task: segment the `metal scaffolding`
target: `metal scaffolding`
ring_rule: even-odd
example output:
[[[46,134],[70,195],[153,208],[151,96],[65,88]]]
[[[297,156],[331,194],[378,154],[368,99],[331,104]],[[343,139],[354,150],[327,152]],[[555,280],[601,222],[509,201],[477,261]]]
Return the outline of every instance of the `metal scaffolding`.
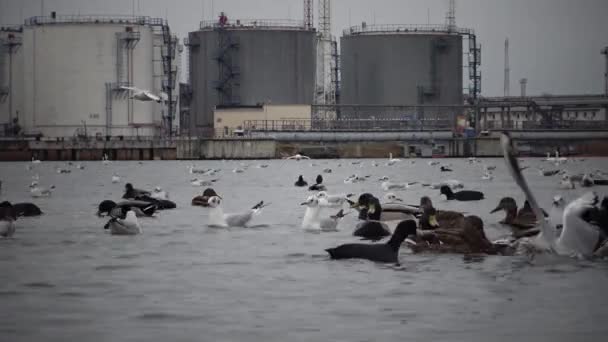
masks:
[[[214,87],[218,93],[219,105],[236,105],[240,104],[240,96],[239,92],[240,82],[240,69],[237,63],[236,51],[238,51],[240,45],[238,37],[233,36],[230,31],[226,29],[222,24],[215,29],[218,35],[218,51],[215,58],[218,65],[218,80],[214,83]]]

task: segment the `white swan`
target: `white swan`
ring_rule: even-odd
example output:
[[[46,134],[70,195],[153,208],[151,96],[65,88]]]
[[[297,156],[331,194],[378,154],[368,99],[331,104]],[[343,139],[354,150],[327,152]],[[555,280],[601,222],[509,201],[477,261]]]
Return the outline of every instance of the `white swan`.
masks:
[[[598,200],[597,194],[591,192],[568,204],[565,209],[563,215],[563,227],[561,235],[557,238],[557,230],[553,227],[544,219],[540,221],[541,233],[527,241],[535,248],[539,250],[550,251],[559,255],[588,257],[593,255],[594,250],[600,238],[599,228],[590,224],[583,220],[581,216],[586,212],[594,207]],[[536,216],[540,218],[544,217],[543,213],[520,171],[518,162],[515,156],[515,149],[512,141],[510,137],[507,133],[503,133],[501,137],[501,143],[506,163],[509,170],[515,181],[525,194]]]
[[[120,88],[122,89],[131,91],[133,95],[129,98],[144,102],[149,101],[154,101],[160,103],[168,100],[168,95],[162,92],[158,95],[153,93],[148,90],[145,90],[134,87],[121,86]]]
[[[32,159],[31,163],[34,164],[40,164],[41,162],[41,161],[37,159],[36,160],[33,156]]]
[[[210,209],[209,212],[209,226],[230,227],[246,227],[255,215],[259,213],[262,209],[268,205],[261,201],[253,207],[245,212],[239,213],[224,214],[224,213],[221,207],[221,198],[217,196],[213,196],[208,201]]]
[[[111,164],[111,160],[109,160],[109,158],[107,154],[104,154],[102,158],[102,163],[103,165],[107,165]]]
[[[108,226],[112,235],[134,235],[141,234],[142,230],[135,213],[133,210],[129,209],[126,213],[126,219],[113,218],[108,222]]]

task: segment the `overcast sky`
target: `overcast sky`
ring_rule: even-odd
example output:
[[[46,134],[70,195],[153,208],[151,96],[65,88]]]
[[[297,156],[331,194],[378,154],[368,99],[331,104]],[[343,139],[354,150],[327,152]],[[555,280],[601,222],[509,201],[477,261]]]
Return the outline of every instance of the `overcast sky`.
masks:
[[[603,89],[604,60],[599,50],[608,45],[608,0],[457,0],[457,26],[475,29],[482,47],[482,90],[484,96],[503,95],[504,41],[507,36],[510,41],[511,95],[519,94],[519,78],[528,77],[528,94],[602,93]],[[230,18],[280,19],[285,18],[299,19],[303,18],[301,0],[134,0],[140,14],[156,17],[168,17],[172,29],[181,38],[197,28],[201,18],[210,19],[213,12],[225,11]],[[365,21],[369,24],[426,24],[430,17],[430,23],[444,23],[449,0],[332,0],[333,31],[336,36],[341,36],[342,29]],[[45,15],[54,10],[61,14],[132,14],[133,0],[44,0]],[[41,0],[0,0],[0,24],[20,24],[23,18],[41,14]]]

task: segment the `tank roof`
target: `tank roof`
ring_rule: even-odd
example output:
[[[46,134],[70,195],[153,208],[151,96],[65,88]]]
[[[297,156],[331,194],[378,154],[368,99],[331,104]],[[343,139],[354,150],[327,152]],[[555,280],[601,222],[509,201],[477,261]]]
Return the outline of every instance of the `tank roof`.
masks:
[[[208,21],[200,21],[200,30],[214,30],[222,28],[232,30],[256,30],[260,29],[265,30],[283,30],[306,31],[315,31],[315,28],[306,28],[303,20],[279,19],[238,19],[229,21],[226,25],[221,25],[218,20]]]
[[[473,35],[474,31],[472,29],[460,28],[454,28],[447,25],[420,25],[400,24],[366,25],[365,23],[359,26],[353,26],[343,31],[343,36],[366,35],[400,34],[425,34],[458,35]]]
[[[36,16],[25,19],[25,26],[27,26],[61,24],[116,24],[139,25],[146,25],[157,26],[167,25],[167,21],[161,18],[154,18],[146,16],[114,15],[58,15],[54,16]]]

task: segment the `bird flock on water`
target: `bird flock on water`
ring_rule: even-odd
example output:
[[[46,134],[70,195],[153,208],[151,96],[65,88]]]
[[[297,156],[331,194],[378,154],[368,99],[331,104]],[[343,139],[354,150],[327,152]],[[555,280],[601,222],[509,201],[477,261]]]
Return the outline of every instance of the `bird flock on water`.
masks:
[[[510,228],[513,234],[508,238],[490,242],[484,230],[484,222],[475,213],[475,206],[471,205],[468,213],[437,209],[428,195],[420,198],[413,204],[398,194],[418,185],[430,193],[437,191],[447,200],[473,203],[486,200],[484,192],[465,189],[464,182],[446,177],[460,166],[430,160],[427,167],[438,169],[444,177],[434,182],[418,181],[397,181],[386,176],[376,179],[369,175],[352,174],[343,180],[345,185],[368,182],[378,182],[383,195],[377,196],[369,192],[331,194],[320,173],[311,185],[300,174],[293,185],[311,192],[299,204],[304,210],[301,226],[303,231],[311,233],[328,233],[344,230],[352,230],[352,234],[365,242],[349,243],[325,249],[332,259],[360,258],[380,262],[398,262],[399,251],[406,247],[413,253],[440,253],[505,255],[546,253],[583,258],[608,257],[608,197],[600,198],[594,188],[608,185],[607,174],[599,169],[576,175],[567,171],[567,164],[585,162],[581,159],[548,154],[539,168],[523,164],[518,160],[515,145],[508,133],[502,133],[501,142],[506,168],[525,198],[521,208],[513,197],[502,197],[491,214],[503,212],[505,216],[499,223]],[[136,188],[130,183],[125,183],[123,197],[117,201],[103,199],[98,205],[97,216],[105,218],[103,228],[113,235],[138,235],[144,233],[141,219],[157,216],[158,211],[174,209],[178,206],[169,199],[169,193],[158,185],[151,191]],[[208,211],[208,226],[220,228],[237,227],[252,227],[251,223],[270,203],[259,201],[250,207],[237,212],[227,213],[223,209],[224,198],[213,189],[224,170],[197,167],[193,165],[187,169],[191,186],[206,188],[191,200],[191,205]],[[13,203],[4,200],[0,205],[0,238],[12,238],[16,232],[16,220],[42,215],[42,210],[34,203]],[[537,170],[539,177],[554,177],[559,194],[554,197],[547,211],[542,208],[524,174],[526,169]],[[42,162],[34,158],[25,168],[33,174],[29,189],[32,199],[51,197],[57,187],[42,184],[37,169]],[[364,167],[363,161],[351,161],[349,167],[355,169],[394,167],[416,160],[397,159],[390,153],[386,163],[371,162]],[[490,165],[477,158],[467,158],[464,163],[479,165],[479,182],[492,182],[497,165]],[[564,193],[578,187],[589,188],[588,192],[568,203],[564,199]],[[54,168],[57,173],[69,175],[73,169],[85,170],[85,165],[66,163],[65,167]],[[312,161],[311,166],[318,166],[308,156],[298,154],[285,158],[285,162]],[[341,223],[350,214],[358,219],[353,227],[344,227]],[[231,171],[236,174],[247,173],[250,166],[243,163]],[[123,177],[114,171],[109,182],[124,183]],[[103,166],[112,166],[112,161],[105,154],[101,161]],[[323,168],[322,174],[332,175],[332,168]],[[258,164],[255,168],[266,169],[269,164]]]

